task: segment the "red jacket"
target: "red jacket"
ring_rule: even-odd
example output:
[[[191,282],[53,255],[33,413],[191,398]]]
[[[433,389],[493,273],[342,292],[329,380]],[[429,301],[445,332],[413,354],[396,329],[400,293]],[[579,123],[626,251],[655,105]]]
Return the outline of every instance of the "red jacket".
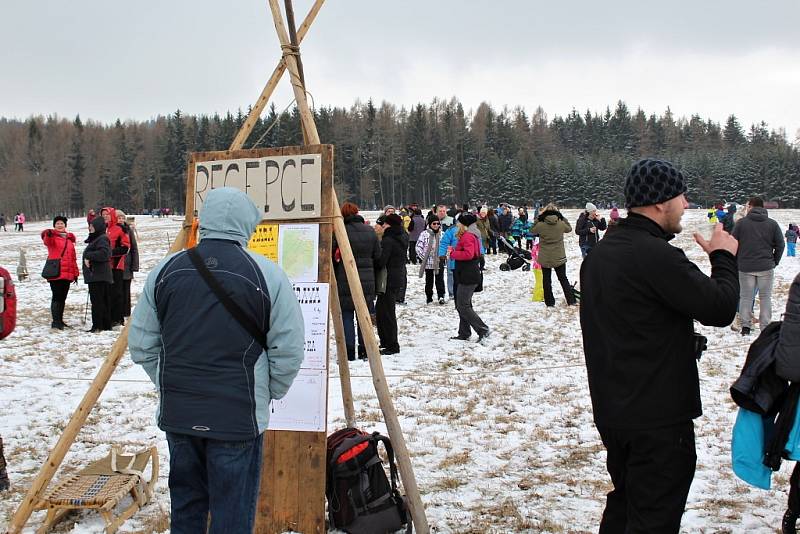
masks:
[[[451,259],[458,261],[468,261],[480,257],[480,243],[477,237],[472,232],[466,231],[459,239],[454,249],[450,255]]]
[[[112,253],[110,262],[113,270],[124,270],[125,258],[130,247],[130,240],[128,234],[116,223],[116,210],[112,207],[105,207],[100,210],[108,210],[111,220],[108,224],[106,232],[110,242]]]
[[[44,244],[48,250],[48,254],[47,259],[62,258],[60,277],[48,279],[48,281],[61,280],[67,280],[71,282],[78,279],[79,273],[76,258],[75,243],[76,239],[73,233],[67,232],[66,237],[62,237],[56,230],[52,229],[42,231],[41,236]]]

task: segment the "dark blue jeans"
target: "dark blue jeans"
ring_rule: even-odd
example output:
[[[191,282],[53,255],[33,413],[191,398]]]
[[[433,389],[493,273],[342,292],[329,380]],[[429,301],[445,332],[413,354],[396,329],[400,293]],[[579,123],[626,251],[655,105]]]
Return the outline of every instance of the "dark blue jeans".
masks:
[[[209,513],[212,518],[207,532],[212,534],[252,532],[253,528],[259,485],[262,455],[262,435],[250,440],[238,441],[223,441],[167,432],[170,460],[169,484],[171,501],[171,534],[196,534],[205,532]]]
[[[358,326],[358,342],[359,356],[366,355],[366,350],[363,338],[361,334],[360,324],[356,318],[355,310],[345,310],[341,310],[348,359],[352,361],[356,356],[355,348],[356,342],[356,326]],[[374,305],[372,301],[367,301],[367,305],[370,313],[374,313]]]

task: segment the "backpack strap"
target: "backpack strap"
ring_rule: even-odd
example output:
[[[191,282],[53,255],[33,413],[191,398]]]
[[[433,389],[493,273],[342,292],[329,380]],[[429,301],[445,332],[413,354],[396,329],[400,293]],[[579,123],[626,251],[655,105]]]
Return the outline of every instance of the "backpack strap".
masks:
[[[382,442],[386,450],[390,468],[390,481],[393,492],[397,491],[398,482],[399,478],[394,458],[394,454],[390,439],[387,437],[382,435],[378,432],[375,432],[369,436],[369,439],[375,442],[377,447],[377,442]]]
[[[261,345],[265,352],[269,352],[265,333],[259,329],[254,320],[248,316],[240,306],[236,304],[232,298],[228,295],[222,286],[206,266],[199,253],[196,247],[188,249],[187,253],[192,263],[208,286],[217,297],[226,309],[243,328]]]

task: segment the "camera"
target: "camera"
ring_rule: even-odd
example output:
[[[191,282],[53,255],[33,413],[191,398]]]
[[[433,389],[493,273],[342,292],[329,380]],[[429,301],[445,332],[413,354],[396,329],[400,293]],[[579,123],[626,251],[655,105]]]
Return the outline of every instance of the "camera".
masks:
[[[700,361],[703,352],[708,349],[707,341],[708,341],[706,337],[702,335],[697,333],[693,333],[693,343],[695,358]]]

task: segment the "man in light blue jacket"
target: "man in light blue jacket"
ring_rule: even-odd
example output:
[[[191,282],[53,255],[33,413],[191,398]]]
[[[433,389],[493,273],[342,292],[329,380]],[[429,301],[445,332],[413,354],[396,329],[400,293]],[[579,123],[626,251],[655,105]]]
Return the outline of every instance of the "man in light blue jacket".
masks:
[[[241,190],[225,187],[210,191],[200,214],[200,242],[196,249],[209,271],[257,329],[265,333],[267,351],[257,339],[231,315],[196,270],[185,250],[165,258],[150,272],[131,321],[128,344],[133,361],[143,367],[159,391],[158,426],[166,432],[170,455],[171,532],[175,534],[205,532],[209,511],[212,519],[208,532],[252,532],[259,484],[263,433],[268,426],[270,401],[284,397],[298,372],[303,359],[304,325],[299,304],[286,274],[272,262],[245,247],[261,216],[254,204]]]

